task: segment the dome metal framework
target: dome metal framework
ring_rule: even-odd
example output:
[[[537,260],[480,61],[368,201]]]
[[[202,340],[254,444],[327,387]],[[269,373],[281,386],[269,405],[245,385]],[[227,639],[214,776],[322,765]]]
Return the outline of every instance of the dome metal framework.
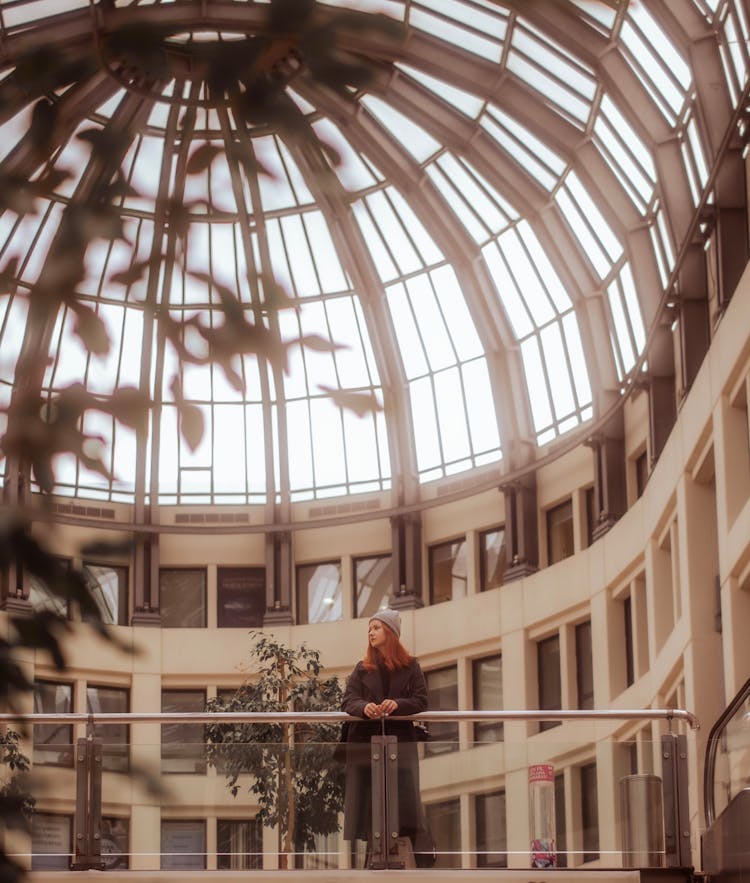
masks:
[[[742,131],[748,76],[748,10],[743,0],[553,0],[536,2],[365,0],[351,10],[340,4],[68,0],[1,0],[0,22],[0,406],[9,410],[20,387],[34,390],[48,409],[60,394],[91,396],[102,407],[81,409],[79,450],[54,449],[54,493],[123,503],[284,503],[370,491],[391,491],[396,506],[415,501],[423,483],[479,468],[500,476],[596,425],[658,358],[646,349],[677,296],[679,269],[716,199],[717,164]],[[148,427],[123,419],[124,390],[152,402]],[[86,238],[81,262],[69,267],[71,228]],[[15,467],[12,452],[3,460],[6,477]]]

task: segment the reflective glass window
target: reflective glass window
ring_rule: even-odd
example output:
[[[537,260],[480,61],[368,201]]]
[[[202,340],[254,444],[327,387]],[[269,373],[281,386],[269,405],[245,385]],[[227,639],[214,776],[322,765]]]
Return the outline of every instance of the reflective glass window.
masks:
[[[206,571],[202,569],[165,569],[160,570],[159,578],[160,582],[159,589],[161,619],[163,627],[176,628],[200,628],[206,626]]]
[[[339,621],[342,617],[342,599],[341,566],[339,560],[315,564],[298,565],[296,570],[297,578],[297,623],[303,624]]]

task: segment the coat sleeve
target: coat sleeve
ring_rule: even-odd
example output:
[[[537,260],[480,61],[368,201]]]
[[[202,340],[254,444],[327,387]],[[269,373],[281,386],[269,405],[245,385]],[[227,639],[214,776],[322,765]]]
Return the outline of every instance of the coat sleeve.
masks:
[[[370,700],[366,694],[365,687],[362,676],[362,669],[359,662],[348,678],[345,691],[341,705],[341,710],[346,713],[358,717],[365,718],[364,709]]]
[[[406,683],[404,696],[394,697],[398,704],[397,715],[409,715],[421,713],[427,709],[428,702],[426,681],[420,665],[415,661],[412,665],[410,675]]]

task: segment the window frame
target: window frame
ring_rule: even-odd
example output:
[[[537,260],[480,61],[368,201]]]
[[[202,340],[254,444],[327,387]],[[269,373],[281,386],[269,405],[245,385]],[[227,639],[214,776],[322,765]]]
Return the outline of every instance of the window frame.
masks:
[[[216,601],[216,622],[217,628],[262,628],[267,605],[266,582],[266,567],[262,565],[256,566],[217,566]],[[224,581],[231,578],[240,579],[244,576],[251,578],[246,581],[251,591],[235,589],[233,594],[229,592],[230,597],[250,597],[253,589],[257,590],[257,579],[252,578],[260,576],[262,589],[261,596],[262,600],[260,618],[256,617],[251,621],[244,621],[243,616],[247,616],[248,611],[253,612],[250,607],[244,608],[237,621],[233,621],[226,612],[227,596],[227,587]]]
[[[75,744],[74,728],[72,723],[62,724],[41,724],[34,724],[32,733],[33,761],[34,765],[70,768],[74,767]],[[37,712],[37,686],[43,686],[59,688],[64,686],[69,692],[68,708],[61,712],[56,707],[54,711],[49,711],[43,707],[39,710],[43,713],[71,713],[74,711],[75,693],[74,684],[69,681],[61,681],[45,678],[39,678],[34,681],[33,697],[34,711]],[[48,732],[54,737],[58,732],[62,734],[67,733],[67,741],[38,741]],[[40,752],[57,753],[57,760],[41,759]],[[69,749],[66,757],[64,749]]]
[[[491,710],[499,710],[503,709],[503,686],[502,682],[503,672],[503,656],[501,652],[476,658],[471,660],[472,688],[472,694],[473,706],[475,710],[483,710],[484,703],[479,694],[480,680],[478,676],[479,668],[482,664],[495,660],[499,660],[500,696],[500,704],[495,709],[494,705],[489,706]],[[485,742],[504,742],[504,725],[502,721],[474,721],[472,728],[473,732],[472,736],[474,744]]]
[[[591,619],[589,618],[576,624],[574,628],[574,636],[576,671],[576,692],[577,706],[579,710],[593,710],[595,705],[593,658],[593,636]],[[588,647],[583,646],[582,636],[586,627],[588,631]]]
[[[556,710],[562,708],[562,671],[561,644],[559,631],[536,641],[537,677],[537,685],[539,705],[539,710]],[[553,642],[557,644],[557,661],[556,674],[554,678],[555,683],[550,684],[544,673],[543,656],[545,648],[553,646]],[[551,721],[539,720],[539,733],[561,725],[561,721]],[[550,690],[550,686],[557,689]]]
[[[320,624],[343,621],[343,583],[342,579],[343,571],[341,558],[335,558],[312,562],[300,562],[295,565],[295,589],[296,623],[300,625]],[[305,587],[306,598],[303,605],[301,574],[305,569],[316,569],[328,566],[334,566],[338,572],[338,581],[336,595],[333,599],[332,608],[338,607],[339,615],[335,618],[311,619],[310,614],[309,579]]]
[[[161,624],[163,628],[207,628],[208,583],[207,572],[207,567],[178,567],[166,566],[159,568],[159,610],[161,617]],[[163,587],[162,579],[165,574],[193,573],[202,575],[202,623],[198,624],[177,624],[169,622],[165,623],[164,618]]]
[[[468,549],[466,535],[462,535],[454,539],[428,545],[429,600],[430,606],[449,601],[457,600],[466,596],[468,592],[468,568],[466,564]],[[435,588],[435,574],[436,568],[435,553],[450,547],[456,547],[456,551],[451,556],[436,564],[443,565],[449,560],[451,561],[450,578],[450,594],[442,594],[437,598]],[[463,552],[466,571],[463,575],[456,575],[455,565]],[[458,593],[454,591],[456,581],[463,582],[463,591]]]
[[[507,800],[506,789],[502,787],[492,791],[473,795],[476,862],[476,868],[508,868],[507,813]],[[480,827],[482,831],[482,835],[486,834],[492,817],[486,804],[489,798],[502,797],[502,812],[504,825],[497,826],[497,830],[502,832],[501,840],[504,848],[502,850],[490,851],[487,847],[487,843],[484,837],[480,841]],[[488,857],[492,855],[497,855],[498,859],[492,860]]]
[[[129,579],[130,575],[128,565],[97,561],[93,560],[83,560],[82,565],[82,571],[88,587],[91,589],[91,584],[88,574],[88,568],[107,568],[118,573],[117,617],[115,623],[103,618],[108,624],[125,626],[129,624],[128,616],[130,608],[129,587]],[[95,584],[99,584],[99,580],[94,580]],[[97,605],[101,614],[101,606]]]
[[[128,773],[130,769],[130,725],[126,723],[114,723],[106,724],[94,723],[93,728],[93,737],[102,739],[102,770],[111,772]],[[130,712],[131,693],[129,687],[124,687],[86,682],[86,699],[87,713],[97,713],[91,709],[89,698],[89,690],[99,690],[117,692],[125,695],[125,712]],[[122,731],[125,735],[125,742],[112,740],[108,743],[106,738],[107,734],[114,736],[117,731]],[[116,763],[117,759],[121,759],[121,763]],[[117,751],[118,746],[124,746],[124,750],[120,747]]]
[[[162,723],[161,728],[161,775],[205,775],[207,771],[207,765],[205,745],[205,725],[197,723]],[[183,688],[161,687],[161,707],[163,712],[168,711],[165,707],[165,696],[179,694],[194,694],[202,696],[201,710],[205,710],[207,699],[205,688]],[[165,769],[165,761],[184,760],[187,764],[192,758],[194,769]],[[165,750],[169,745],[176,746],[185,746],[194,744],[200,746],[201,750],[199,759],[198,752],[185,749],[182,753],[175,751],[171,753]],[[200,728],[201,738],[184,738],[187,729],[187,735],[196,734]],[[181,738],[169,738],[171,731]],[[198,710],[181,708],[176,710]]]
[[[551,566],[575,555],[576,550],[575,537],[575,515],[572,495],[545,510],[545,518],[547,546],[547,565]],[[569,515],[556,522],[556,518],[569,509]],[[565,536],[558,535],[565,528]],[[569,540],[569,550],[565,541]]]
[[[386,601],[385,606],[390,606],[390,599],[395,593],[393,574],[393,555],[391,551],[386,553],[360,556],[353,557],[352,562],[352,601],[353,619],[362,618],[372,616],[376,611],[383,608],[383,600],[380,601],[380,606],[374,610],[369,604],[366,610],[360,610],[359,595],[360,580],[358,578],[358,567],[365,561],[380,562],[388,559],[390,563],[391,580],[389,590],[383,597]]]
[[[428,706],[431,710],[456,710],[458,706],[458,695],[459,691],[458,678],[458,667],[455,663],[450,665],[437,667],[424,672],[428,696]],[[448,722],[431,722],[429,726],[431,736],[430,740],[424,743],[424,749],[425,757],[442,755],[459,750],[459,728],[457,722],[446,721]],[[456,697],[455,708],[449,709],[444,709],[442,705],[437,705],[431,700],[430,679],[438,674],[451,671],[455,672],[455,689]]]
[[[480,579],[479,590],[481,592],[489,591],[496,588],[500,588],[504,583],[504,578],[508,565],[507,533],[504,523],[495,527],[480,531],[479,536],[479,575]],[[491,534],[502,532],[502,538],[495,570],[496,571],[500,561],[501,555],[503,559],[500,578],[499,582],[489,585],[488,569],[488,551],[486,543],[486,538]]]

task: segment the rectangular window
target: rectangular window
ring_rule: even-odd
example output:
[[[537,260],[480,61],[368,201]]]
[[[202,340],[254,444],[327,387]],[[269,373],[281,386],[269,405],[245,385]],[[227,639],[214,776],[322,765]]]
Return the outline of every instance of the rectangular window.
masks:
[[[480,590],[485,591],[502,586],[504,575],[507,564],[507,553],[504,526],[480,533]]]
[[[642,496],[649,476],[647,453],[645,449],[635,460],[636,494],[638,499]]]
[[[457,670],[456,665],[444,668],[425,672],[428,694],[428,707],[431,711],[448,710],[456,711],[458,707],[458,693]],[[425,743],[425,755],[433,755],[458,750],[458,724],[454,722],[431,722],[429,726],[432,737],[430,741]]]
[[[592,652],[592,643],[591,620],[576,625],[575,630],[576,674],[578,708],[582,710],[594,709],[593,659]]]
[[[339,831],[328,834],[314,834],[314,848],[305,847],[303,851],[295,854],[295,868],[302,870],[339,870]]]
[[[475,796],[476,844],[476,860],[478,868],[507,868],[506,798],[505,790],[499,790],[494,792]]]
[[[539,709],[560,709],[562,704],[560,660],[560,646],[559,635],[554,635],[537,643],[537,662],[539,705]],[[559,725],[560,721],[541,721],[539,725],[540,732]]]
[[[229,820],[217,819],[217,869],[222,870],[260,870],[263,866],[262,825],[257,819]]]
[[[73,734],[73,725],[69,723],[48,723],[46,724],[34,724],[33,731],[34,763],[72,767],[74,755]],[[46,681],[37,681],[34,685],[34,713],[56,714],[73,712],[72,702],[73,692],[72,685]]]
[[[193,820],[161,820],[161,858],[160,869],[165,870],[206,870],[206,824],[204,819]]]
[[[60,594],[49,586],[52,584],[57,586],[57,580],[51,579],[49,584],[33,574],[27,574],[28,586],[28,599],[31,606],[34,610],[48,610],[64,618],[68,618],[70,614],[70,606],[67,594]],[[54,558],[54,566],[63,574],[70,569],[71,563],[68,559]]]
[[[162,773],[205,773],[206,769],[204,728],[203,724],[185,723],[170,723],[162,725],[161,745]],[[168,689],[162,691],[162,712],[197,712],[204,711],[206,706],[206,695],[204,690],[174,690]]]
[[[342,620],[342,599],[341,566],[339,560],[326,563],[297,565],[297,624],[306,624],[338,621]]]
[[[472,664],[473,686],[473,702],[475,710],[499,710],[503,709],[502,659],[501,654],[474,660]],[[503,721],[476,721],[474,725],[474,742],[495,742],[503,740]]]
[[[264,567],[231,568],[220,567],[217,571],[217,624],[219,628],[262,628],[266,607],[266,575]]]
[[[459,799],[450,799],[437,803],[428,804],[425,808],[429,827],[436,845],[437,858],[434,868],[461,868],[461,837],[460,804]]]
[[[567,848],[567,833],[565,803],[565,791],[564,776],[562,773],[555,776],[554,786],[557,862],[558,867],[567,867],[568,863]]]
[[[73,816],[35,811],[31,820],[31,848],[32,852],[31,865],[32,870],[69,870],[73,851]]]
[[[574,554],[574,536],[572,500],[568,499],[562,503],[547,510],[546,515],[548,564],[551,565]]]
[[[94,737],[102,739],[102,769],[108,771],[127,772],[129,768],[129,726],[126,722],[115,724],[95,724],[94,729]],[[102,713],[127,713],[129,709],[129,690],[121,688],[93,686],[89,685],[86,690],[87,712],[91,714]]]
[[[83,563],[83,570],[84,579],[98,608],[103,621],[108,624],[128,625],[128,567]]]
[[[430,603],[435,604],[464,597],[466,593],[467,574],[466,561],[466,543],[464,538],[456,541],[443,543],[429,547],[429,563]]]
[[[125,818],[102,816],[102,833],[101,846],[102,860],[105,870],[124,870],[129,868],[129,819]]]
[[[580,772],[581,800],[582,828],[583,863],[599,859],[599,837],[598,814],[597,781],[597,773],[596,764],[592,763],[581,767]]]
[[[389,600],[393,592],[392,555],[381,556],[355,559],[354,564],[355,594],[354,605],[355,617],[370,617],[376,612],[389,606]]]
[[[635,663],[634,640],[632,603],[630,595],[623,600],[623,611],[625,638],[626,686],[631,686],[635,680]]]
[[[204,628],[206,624],[206,571],[202,569],[161,569],[159,580],[161,622],[163,627],[178,628]]]
[[[597,526],[599,513],[598,514],[595,498],[595,490],[593,486],[585,490],[586,525],[587,547],[591,546],[594,541],[594,532]]]

